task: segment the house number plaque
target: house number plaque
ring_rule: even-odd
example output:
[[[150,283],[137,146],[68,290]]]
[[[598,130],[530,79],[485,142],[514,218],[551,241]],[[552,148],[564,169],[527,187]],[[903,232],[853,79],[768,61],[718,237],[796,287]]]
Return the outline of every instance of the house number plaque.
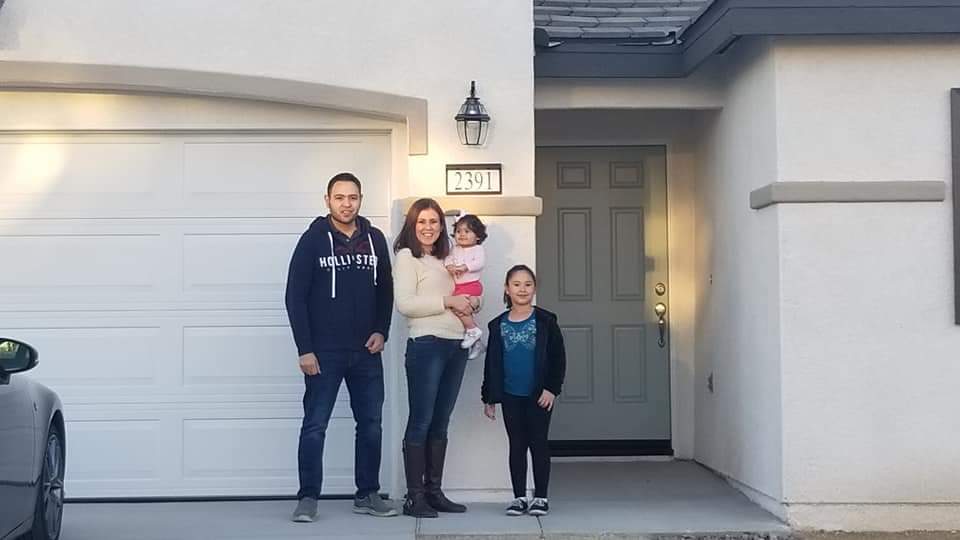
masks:
[[[446,195],[497,194],[502,194],[502,164],[447,164],[446,169]]]

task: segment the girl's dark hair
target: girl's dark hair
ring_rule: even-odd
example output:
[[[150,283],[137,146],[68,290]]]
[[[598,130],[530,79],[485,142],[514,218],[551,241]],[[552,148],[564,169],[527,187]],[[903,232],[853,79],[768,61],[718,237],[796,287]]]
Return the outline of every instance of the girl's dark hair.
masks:
[[[476,215],[470,214],[466,214],[460,218],[454,223],[453,228],[454,232],[451,236],[455,237],[457,227],[462,224],[467,226],[469,230],[473,232],[476,236],[478,245],[483,243],[483,242],[488,236],[486,232],[486,227],[480,219]]]
[[[393,248],[395,253],[405,248],[409,248],[415,258],[420,258],[424,255],[422,247],[416,236],[416,223],[421,212],[425,210],[432,210],[436,213],[440,223],[440,232],[436,239],[431,255],[441,260],[447,257],[450,252],[449,238],[443,211],[437,202],[430,198],[421,198],[414,202],[411,206],[406,215],[403,226],[394,244]]]
[[[527,272],[531,277],[533,281],[534,287],[536,287],[537,281],[536,274],[526,265],[520,264],[512,267],[507,271],[505,281],[505,286],[507,286],[512,276],[519,272]],[[512,302],[506,292],[504,292],[503,299],[507,309],[512,308]]]

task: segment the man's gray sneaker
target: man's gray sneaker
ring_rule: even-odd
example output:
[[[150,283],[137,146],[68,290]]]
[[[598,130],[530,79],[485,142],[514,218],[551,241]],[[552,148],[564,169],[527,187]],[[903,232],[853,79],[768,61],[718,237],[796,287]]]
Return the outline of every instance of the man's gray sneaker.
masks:
[[[292,516],[292,521],[297,522],[312,522],[317,518],[318,510],[318,503],[317,499],[309,497],[305,497],[300,499]]]
[[[398,515],[397,510],[391,506],[376,493],[371,493],[364,497],[354,499],[353,512],[358,513],[367,514],[379,517],[390,517]]]

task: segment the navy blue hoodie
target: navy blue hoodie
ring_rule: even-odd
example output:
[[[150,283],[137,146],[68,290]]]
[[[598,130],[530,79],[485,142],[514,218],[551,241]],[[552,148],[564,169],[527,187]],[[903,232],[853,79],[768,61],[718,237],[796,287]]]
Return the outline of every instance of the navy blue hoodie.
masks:
[[[286,308],[299,354],[324,351],[362,351],[371,334],[378,332],[388,339],[393,306],[393,280],[388,247],[384,234],[359,215],[356,220],[357,233],[349,239],[331,226],[327,216],[316,218],[300,239],[294,251],[289,268],[286,292]]]

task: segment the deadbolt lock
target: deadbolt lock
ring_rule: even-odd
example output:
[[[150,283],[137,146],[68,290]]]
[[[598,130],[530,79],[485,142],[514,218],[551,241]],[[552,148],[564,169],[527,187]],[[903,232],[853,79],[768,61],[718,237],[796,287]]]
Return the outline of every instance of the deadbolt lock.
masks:
[[[663,296],[666,292],[666,286],[662,283],[657,283],[655,287],[655,293],[659,296]]]

